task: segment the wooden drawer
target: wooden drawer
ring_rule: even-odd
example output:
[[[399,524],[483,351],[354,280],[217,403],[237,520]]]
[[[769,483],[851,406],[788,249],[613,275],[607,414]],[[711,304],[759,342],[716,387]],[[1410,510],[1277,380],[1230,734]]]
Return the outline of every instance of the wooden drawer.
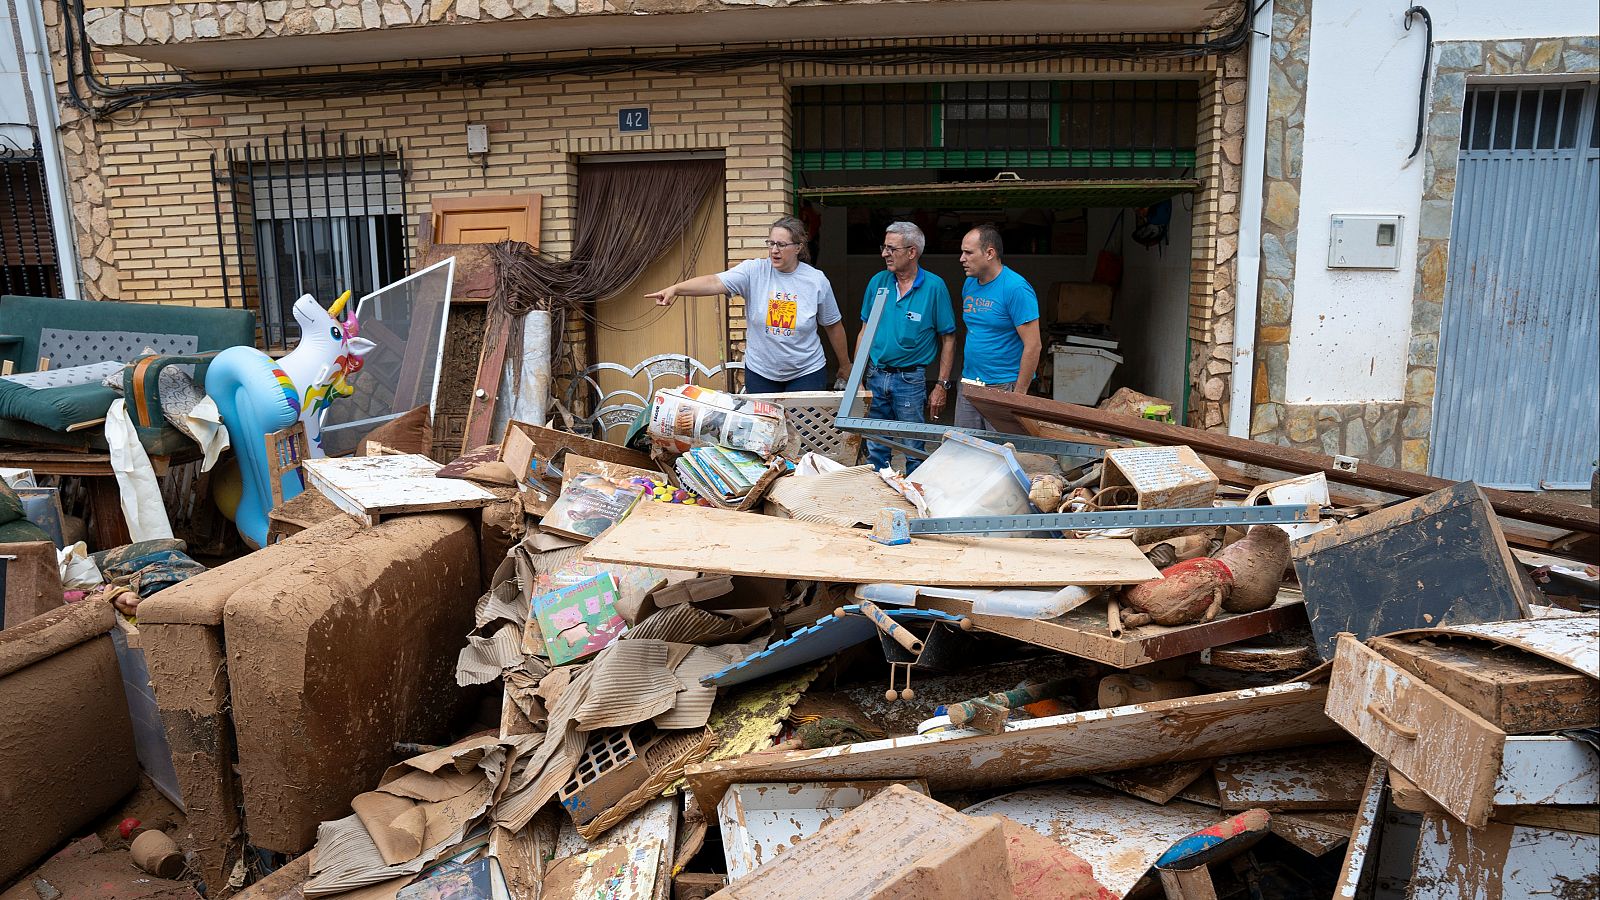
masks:
[[[1458,703],[1397,666],[1347,633],[1338,636],[1325,713],[1449,812],[1475,828],[1488,823],[1508,735]]]

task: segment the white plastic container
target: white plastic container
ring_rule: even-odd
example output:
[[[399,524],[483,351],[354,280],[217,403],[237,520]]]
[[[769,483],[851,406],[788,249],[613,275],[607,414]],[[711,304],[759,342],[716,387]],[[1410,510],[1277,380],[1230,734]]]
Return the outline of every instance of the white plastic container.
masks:
[[[1028,499],[1029,480],[1010,449],[957,431],[946,432],[945,440],[907,479],[919,488],[931,517],[956,517],[1030,514],[1035,511]],[[994,532],[988,536],[1022,536],[1026,533]]]
[[[1098,347],[1057,344],[1050,348],[1054,363],[1052,394],[1054,400],[1092,406],[1099,401],[1115,369],[1124,360],[1120,355]]]

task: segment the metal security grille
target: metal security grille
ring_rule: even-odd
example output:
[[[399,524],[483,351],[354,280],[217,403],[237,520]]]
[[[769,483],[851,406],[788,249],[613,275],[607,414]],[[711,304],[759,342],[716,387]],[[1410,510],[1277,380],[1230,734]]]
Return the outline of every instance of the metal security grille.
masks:
[[[28,152],[16,152],[0,146],[0,294],[60,297],[62,290],[44,169],[40,146],[36,143]]]
[[[1512,489],[1574,489],[1588,486],[1592,463],[1600,453],[1600,370],[1594,357],[1600,342],[1600,135],[1594,85],[1553,84],[1524,87],[1474,87],[1468,90],[1458,168],[1441,336],[1430,467],[1431,474]]]
[[[994,81],[935,83],[803,85],[795,88],[792,99],[796,171],[844,171],[868,169],[949,169],[1015,167],[1108,167],[1183,168],[1194,166],[1197,137],[1198,84],[1191,80],[1084,80],[1080,81]]]
[[[296,298],[307,292],[326,305],[348,288],[358,297],[406,276],[411,261],[405,219],[407,198],[403,148],[397,143],[302,130],[297,134],[287,131],[277,138],[231,146],[210,160],[217,201],[218,252],[223,274],[225,304],[237,301],[259,312],[265,347],[283,349],[299,340],[291,309]],[[231,210],[232,228],[225,227],[225,204]],[[224,193],[232,204],[221,203]]]

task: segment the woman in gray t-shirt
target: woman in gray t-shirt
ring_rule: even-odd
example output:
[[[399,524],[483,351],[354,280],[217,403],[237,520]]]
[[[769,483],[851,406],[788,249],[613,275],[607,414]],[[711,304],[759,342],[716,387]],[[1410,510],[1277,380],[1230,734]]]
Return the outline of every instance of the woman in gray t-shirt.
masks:
[[[740,295],[746,299],[745,391],[751,393],[827,390],[830,385],[819,329],[826,334],[840,364],[839,377],[846,377],[851,364],[841,315],[829,281],[820,271],[805,261],[809,235],[803,223],[792,217],[783,217],[773,224],[769,233],[767,259],[750,259],[721,274],[699,276],[647,295],[663,306],[670,306],[678,296]]]

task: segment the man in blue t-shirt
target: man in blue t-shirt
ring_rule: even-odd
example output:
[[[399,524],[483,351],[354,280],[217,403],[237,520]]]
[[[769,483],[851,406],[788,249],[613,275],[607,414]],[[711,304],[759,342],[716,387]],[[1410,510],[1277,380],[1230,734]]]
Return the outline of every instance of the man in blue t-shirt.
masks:
[[[919,267],[926,242],[922,230],[910,222],[894,222],[887,227],[880,250],[886,268],[871,279],[865,291],[861,316],[865,323],[878,303],[887,303],[870,346],[866,385],[873,395],[867,417],[918,423],[924,423],[924,404],[933,419],[941,415],[951,391],[955,324],[950,295],[942,279],[930,276]],[[891,449],[888,445],[868,441],[868,461],[876,470],[890,466]],[[938,354],[938,378],[930,393],[927,388],[926,370]],[[914,470],[919,460],[907,455],[907,474]],[[920,450],[921,441],[906,441]]]
[[[962,288],[962,317],[967,330],[963,361],[962,383],[1026,393],[1034,377],[1041,351],[1038,301],[1034,290],[1025,279],[1002,264],[1003,246],[999,232],[993,225],[983,224],[969,231],[961,242],[960,260],[967,277]],[[955,404],[954,423],[959,428],[994,430],[970,404],[963,389]]]

